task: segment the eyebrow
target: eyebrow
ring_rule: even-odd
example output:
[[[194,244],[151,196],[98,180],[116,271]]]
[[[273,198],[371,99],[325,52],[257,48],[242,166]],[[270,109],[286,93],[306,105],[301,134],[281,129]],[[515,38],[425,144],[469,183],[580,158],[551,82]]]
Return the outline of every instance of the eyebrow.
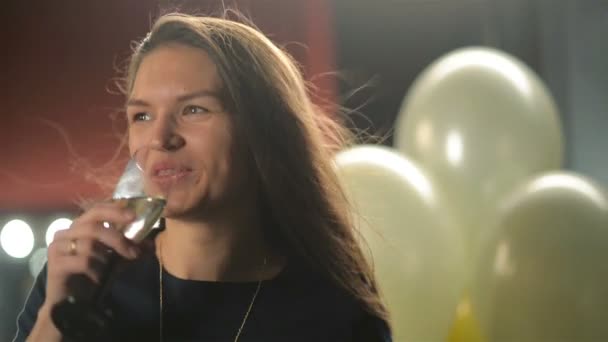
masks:
[[[217,92],[208,90],[202,90],[194,92],[177,97],[177,102],[184,102],[195,98],[204,97],[213,97],[219,100],[219,95]],[[131,98],[126,102],[126,106],[150,106],[150,104],[144,100],[135,98]]]

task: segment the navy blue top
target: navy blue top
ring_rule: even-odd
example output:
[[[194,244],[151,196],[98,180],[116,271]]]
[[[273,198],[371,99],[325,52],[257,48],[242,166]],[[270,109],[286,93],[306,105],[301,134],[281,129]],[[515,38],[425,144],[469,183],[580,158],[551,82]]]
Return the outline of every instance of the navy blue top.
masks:
[[[290,261],[275,278],[263,281],[259,293],[239,339],[243,342],[262,341],[266,342],[333,341],[390,342],[391,338],[386,323],[365,312],[354,298],[324,278],[317,275],[298,263]],[[164,341],[233,341],[256,289],[257,282],[218,282],[183,280],[163,271],[163,319]],[[159,341],[159,265],[153,253],[128,264],[114,280],[107,303],[113,312],[112,341]],[[25,341],[35,322],[38,311],[44,300],[46,283],[46,265],[37,278],[22,311],[17,319],[18,331],[14,341]]]

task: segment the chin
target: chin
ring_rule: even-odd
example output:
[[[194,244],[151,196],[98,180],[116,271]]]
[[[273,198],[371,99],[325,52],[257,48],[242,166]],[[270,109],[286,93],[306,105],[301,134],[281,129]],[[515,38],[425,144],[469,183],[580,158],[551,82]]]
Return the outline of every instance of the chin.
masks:
[[[170,219],[176,219],[181,217],[186,216],[191,212],[192,212],[192,208],[182,207],[184,206],[178,205],[172,205],[171,203],[167,203],[167,204],[164,209],[163,213],[163,217]]]
[[[204,216],[205,211],[202,204],[197,202],[197,205],[191,205],[189,201],[170,197],[163,211],[163,217],[170,219],[179,219],[200,217]]]

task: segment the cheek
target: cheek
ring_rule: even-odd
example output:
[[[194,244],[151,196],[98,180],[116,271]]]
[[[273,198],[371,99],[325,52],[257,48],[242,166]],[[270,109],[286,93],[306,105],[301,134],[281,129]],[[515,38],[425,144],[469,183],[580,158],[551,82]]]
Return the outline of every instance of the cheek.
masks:
[[[234,144],[229,151],[226,152],[225,165],[225,172],[230,178],[229,187],[237,187],[239,189],[243,189],[250,183],[254,181],[253,176],[254,172],[253,168],[254,164],[251,157],[249,155],[248,150],[243,146]]]
[[[218,181],[218,185],[222,188],[217,190],[224,192],[232,192],[235,187],[240,187],[243,180],[243,175],[246,174],[245,165],[241,161],[241,157],[235,150],[233,144],[226,143],[223,148],[215,151],[216,155],[216,180]]]
[[[230,152],[231,150],[230,141],[226,135],[216,131],[205,134],[193,135],[187,139],[190,146],[188,153],[198,166],[199,171],[202,173],[197,180],[197,186],[206,186],[213,187],[225,182],[230,175],[230,171],[232,167]]]
[[[207,180],[212,182],[208,185],[216,191],[223,192],[227,190],[235,180],[236,173],[236,169],[229,151],[217,149],[212,151],[213,155],[213,166],[211,170],[208,170],[213,173],[209,175],[211,179]]]

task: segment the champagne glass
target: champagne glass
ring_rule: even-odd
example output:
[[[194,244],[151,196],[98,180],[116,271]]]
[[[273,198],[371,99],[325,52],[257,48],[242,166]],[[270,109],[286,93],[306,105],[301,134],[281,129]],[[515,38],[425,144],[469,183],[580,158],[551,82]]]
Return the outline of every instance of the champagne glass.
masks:
[[[131,209],[136,214],[136,219],[129,225],[122,227],[112,227],[121,231],[127,238],[137,243],[141,242],[149,233],[159,218],[165,206],[167,194],[163,192],[163,189],[156,189],[151,186],[146,187],[146,173],[152,170],[150,154],[160,151],[148,147],[144,147],[136,151],[129,161],[124,171],[115,188],[113,195],[113,201],[121,203],[123,207]]]
[[[108,340],[107,329],[111,323],[112,315],[111,311],[103,307],[103,299],[110,289],[111,279],[115,272],[116,264],[120,263],[122,258],[112,250],[108,250],[108,262],[102,274],[99,287],[92,287],[90,283],[78,282],[78,287],[65,299],[54,306],[51,313],[53,321],[65,337],[78,341],[95,341]],[[146,177],[151,171],[151,157],[154,153],[163,152],[149,147],[144,147],[136,151],[129,160],[116,186],[111,200],[120,203],[123,208],[130,208],[135,214],[135,218],[130,224],[121,226],[110,223],[107,224],[108,229],[120,230],[127,239],[139,243],[145,239],[153,229],[154,225],[159,219],[166,203],[166,195],[162,189],[157,189],[151,186],[146,186]]]

